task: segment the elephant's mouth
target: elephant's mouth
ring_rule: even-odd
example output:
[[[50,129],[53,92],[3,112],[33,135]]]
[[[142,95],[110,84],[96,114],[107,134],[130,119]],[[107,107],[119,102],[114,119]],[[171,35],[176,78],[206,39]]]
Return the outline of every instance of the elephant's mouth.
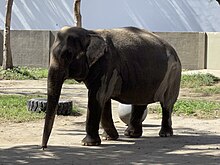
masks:
[[[76,82],[80,83],[84,80],[80,79],[76,79],[75,77],[75,81],[78,81]]]
[[[89,71],[83,70],[76,72],[68,72],[68,75],[67,73],[66,79],[73,79],[77,81],[77,82],[81,82],[85,80],[87,78],[88,72]]]

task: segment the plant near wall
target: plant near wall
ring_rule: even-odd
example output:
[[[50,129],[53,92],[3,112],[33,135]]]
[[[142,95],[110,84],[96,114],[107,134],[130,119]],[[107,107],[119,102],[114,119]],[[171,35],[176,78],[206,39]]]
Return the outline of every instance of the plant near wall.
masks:
[[[12,10],[13,0],[6,0],[6,4],[5,21],[4,34],[3,51],[3,69],[12,69],[13,67],[12,55],[11,51],[10,42],[10,32],[11,16]]]

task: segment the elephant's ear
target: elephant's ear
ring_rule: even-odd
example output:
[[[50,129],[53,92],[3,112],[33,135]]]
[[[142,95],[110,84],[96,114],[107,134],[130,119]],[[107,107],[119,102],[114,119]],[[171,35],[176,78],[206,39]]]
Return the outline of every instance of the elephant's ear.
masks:
[[[90,36],[90,42],[87,48],[86,54],[88,61],[89,67],[90,67],[104,55],[105,51],[107,48],[107,46],[105,40],[100,36],[93,34],[91,35]]]

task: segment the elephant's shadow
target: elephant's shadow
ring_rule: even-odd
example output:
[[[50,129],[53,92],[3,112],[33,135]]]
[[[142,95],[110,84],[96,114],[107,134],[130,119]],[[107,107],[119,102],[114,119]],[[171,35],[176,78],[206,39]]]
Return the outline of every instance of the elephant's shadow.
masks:
[[[33,164],[35,163],[40,164],[113,164],[187,164],[218,164],[220,161],[219,155],[220,137],[219,135],[198,134],[193,133],[192,130],[188,129],[189,135],[178,135],[171,137],[165,138],[145,136],[141,138],[135,139],[126,138],[122,134],[116,142],[105,142],[100,146],[96,147],[78,146],[51,146],[45,151],[40,150],[39,146],[27,145],[19,146],[8,148],[4,148],[0,150],[0,164],[14,164],[22,162]]]

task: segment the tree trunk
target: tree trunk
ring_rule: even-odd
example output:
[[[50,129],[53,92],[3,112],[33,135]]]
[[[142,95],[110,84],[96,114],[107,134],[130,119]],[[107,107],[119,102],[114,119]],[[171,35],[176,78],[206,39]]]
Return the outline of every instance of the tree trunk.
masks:
[[[81,22],[82,17],[80,13],[80,6],[81,0],[75,0],[74,7],[74,16],[75,26],[78,27],[82,27],[82,20]]]
[[[6,3],[5,21],[4,35],[3,52],[3,69],[11,69],[13,68],[13,64],[11,51],[10,44],[10,30],[11,16],[13,1],[14,0],[7,0]]]

